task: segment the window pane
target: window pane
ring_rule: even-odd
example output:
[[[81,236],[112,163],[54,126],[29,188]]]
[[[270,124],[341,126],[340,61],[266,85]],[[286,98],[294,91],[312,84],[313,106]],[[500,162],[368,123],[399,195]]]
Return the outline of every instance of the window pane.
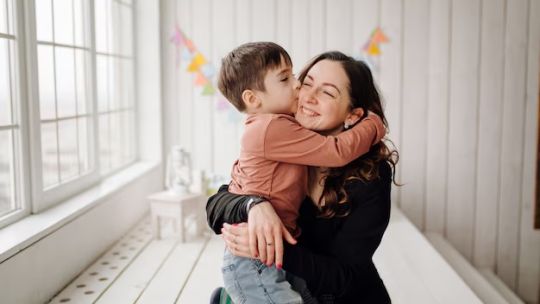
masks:
[[[131,144],[132,139],[134,134],[134,125],[131,124],[131,120],[130,115],[131,111],[127,111],[122,113],[121,118],[121,128],[124,132],[121,140],[122,154],[122,159],[124,163],[128,162],[132,159],[133,151]]]
[[[10,61],[9,44],[13,44],[9,40],[0,38],[0,125],[8,125],[12,123],[11,116],[11,89],[10,68],[11,66]]]
[[[122,95],[121,97],[122,90],[121,81],[121,58],[109,57],[109,80],[110,86],[109,90],[111,99],[109,101],[109,110],[116,110],[120,108]]]
[[[110,114],[110,119],[109,132],[111,137],[110,140],[111,145],[110,146],[110,151],[111,167],[114,168],[118,167],[122,165],[122,144],[121,146],[123,128],[122,127],[120,119],[121,113],[118,112]]]
[[[53,48],[50,46],[42,45],[38,45],[38,63],[39,85],[40,111],[41,119],[50,119],[56,117],[55,106],[55,90]]]
[[[96,0],[95,4],[96,10],[96,43],[104,54],[97,55],[97,89],[98,109],[102,114],[99,119],[99,137],[101,146],[100,157],[102,173],[106,173],[116,169],[133,160],[135,156],[134,147],[134,91],[133,58],[129,58],[133,55],[133,8],[129,3],[116,0]]]
[[[86,62],[87,58],[87,51],[79,50],[75,50],[76,60],[76,90],[77,100],[78,104],[77,109],[79,115],[88,113],[87,107],[88,105],[86,101],[88,97],[86,96],[87,92],[86,88],[87,86],[87,66]]]
[[[96,47],[96,51],[101,52],[108,52],[108,39],[110,19],[110,4],[109,0],[95,0],[95,25]]]
[[[123,59],[122,73],[123,93],[123,103],[122,108],[132,107],[135,103],[134,96],[134,77],[133,64],[133,60],[129,59]]]
[[[73,49],[60,47],[55,47],[56,55],[56,73],[57,95],[57,105],[58,117],[74,116],[76,112],[75,77],[75,71],[74,67],[75,61]]]
[[[53,14],[54,22],[54,34],[55,42],[72,45],[74,43],[73,38],[74,38],[73,15],[73,6],[71,0],[54,0],[54,16]]]
[[[110,6],[110,21],[109,26],[110,30],[108,34],[109,35],[108,44],[108,49],[110,53],[115,54],[120,54],[120,46],[122,37],[120,35],[120,23],[121,25],[120,16],[120,4],[116,1],[111,1]]]
[[[132,32],[133,34],[132,27],[132,8],[129,6],[121,5],[121,14],[120,18],[121,24],[120,32],[121,48],[121,54],[128,56],[132,56],[133,43]]]
[[[96,69],[97,87],[98,107],[98,111],[102,112],[108,110],[108,82],[109,84],[108,77],[108,66],[109,58],[105,56],[97,55],[96,58]]]
[[[74,13],[75,17],[74,19],[75,45],[80,46],[87,46],[86,39],[86,15],[85,13],[87,9],[86,4],[89,2],[85,0],[74,0],[73,4],[74,6]]]
[[[6,214],[14,209],[14,186],[15,176],[14,172],[12,136],[11,137],[12,130],[0,131],[0,215]]]
[[[6,0],[0,0],[0,33],[8,34],[8,26],[7,9],[7,5]]]
[[[40,41],[52,41],[52,0],[35,0],[36,25],[37,35],[37,39]]]
[[[41,135],[42,157],[42,163],[43,187],[46,188],[55,185],[59,182],[58,169],[57,139],[56,121],[52,123],[43,123],[41,127]]]
[[[77,135],[78,134],[77,129],[76,119],[71,119],[58,122],[59,130],[59,138],[60,160],[60,177],[62,182],[70,179],[78,175],[79,172],[78,167],[79,162],[78,158]]]
[[[79,153],[79,166],[81,174],[86,172],[90,169],[88,148],[89,146],[89,135],[87,125],[87,118],[79,118],[78,121],[78,131]]]
[[[110,170],[111,166],[111,160],[110,141],[109,130],[110,132],[109,123],[109,114],[103,114],[99,116],[99,130],[100,152],[100,160],[101,170],[105,172]]]

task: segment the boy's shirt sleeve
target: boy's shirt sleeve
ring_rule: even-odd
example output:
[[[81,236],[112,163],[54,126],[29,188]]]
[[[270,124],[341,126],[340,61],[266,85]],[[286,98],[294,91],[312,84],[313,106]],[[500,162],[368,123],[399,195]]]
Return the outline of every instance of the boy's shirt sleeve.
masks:
[[[380,118],[375,115],[369,115],[349,130],[343,132],[336,136],[324,136],[303,127],[293,119],[285,116],[277,116],[269,122],[264,135],[264,158],[275,161],[305,165],[311,166],[340,167],[345,165],[362,155],[368,152],[371,146],[380,141],[385,134],[386,130]]]

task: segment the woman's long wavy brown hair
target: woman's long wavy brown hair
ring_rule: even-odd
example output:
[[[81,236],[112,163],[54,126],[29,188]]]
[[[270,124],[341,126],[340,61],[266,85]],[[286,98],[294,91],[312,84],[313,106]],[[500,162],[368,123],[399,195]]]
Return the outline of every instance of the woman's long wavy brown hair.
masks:
[[[384,140],[373,146],[370,151],[343,167],[328,169],[324,178],[319,182],[324,182],[324,188],[318,204],[320,211],[320,217],[326,218],[347,216],[351,208],[341,208],[341,206],[348,203],[348,195],[344,187],[352,180],[359,180],[366,183],[379,178],[379,165],[382,160],[388,162],[392,170],[392,181],[399,186],[395,179],[395,167],[399,159],[399,154],[392,144],[390,148],[387,143],[391,144],[390,140]],[[338,62],[342,65],[349,80],[348,92],[350,99],[350,109],[361,108],[365,111],[362,119],[366,117],[370,111],[378,115],[382,120],[385,126],[389,127],[384,114],[381,99],[369,68],[365,63],[337,51],[323,53],[313,59],[299,75],[299,79],[302,84],[310,69],[320,60],[329,60]],[[324,207],[319,203],[324,199]]]

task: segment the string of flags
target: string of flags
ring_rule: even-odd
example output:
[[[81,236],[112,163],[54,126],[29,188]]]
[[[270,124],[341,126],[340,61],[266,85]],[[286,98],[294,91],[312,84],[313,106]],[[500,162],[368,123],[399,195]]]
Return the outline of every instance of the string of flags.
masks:
[[[240,120],[241,116],[230,104],[223,95],[220,94],[213,84],[213,76],[215,75],[216,69],[196,47],[192,40],[187,37],[176,23],[173,33],[170,38],[170,42],[175,46],[176,52],[176,65],[178,69],[182,60],[188,63],[186,71],[190,73],[194,74],[194,86],[202,88],[201,93],[202,96],[216,96],[215,103],[217,111],[221,112],[228,111],[228,120],[231,122],[236,122]]]
[[[376,27],[372,32],[369,37],[367,41],[362,48],[360,59],[364,60],[372,70],[378,70],[378,68],[374,61],[374,58],[380,56],[381,54],[380,44],[386,43],[390,42],[388,38],[385,34],[380,27]]]
[[[194,82],[196,87],[202,87],[202,96],[212,96],[217,92],[212,82],[212,78],[215,74],[215,70],[213,66],[195,46],[191,39],[188,38],[181,30],[177,24],[175,27],[173,34],[170,39],[170,42],[174,44],[176,48],[176,64],[178,68],[180,65],[180,52],[182,52],[182,59],[186,60],[189,64],[187,68],[188,72],[195,74],[195,78]]]
[[[194,74],[194,86],[202,88],[201,95],[206,96],[215,96],[217,93],[216,104],[216,109],[221,112],[229,111],[229,121],[236,121],[240,116],[234,108],[230,104],[216,89],[212,81],[216,71],[214,67],[196,47],[192,40],[186,36],[176,23],[173,33],[170,38],[170,42],[175,46],[176,52],[176,66],[179,67],[182,60],[189,63],[187,67],[187,72]],[[380,27],[376,27],[371,33],[368,39],[361,49],[361,54],[356,58],[365,61],[371,70],[379,70],[374,60],[381,55],[381,50],[380,45],[384,43],[388,43],[389,39]]]

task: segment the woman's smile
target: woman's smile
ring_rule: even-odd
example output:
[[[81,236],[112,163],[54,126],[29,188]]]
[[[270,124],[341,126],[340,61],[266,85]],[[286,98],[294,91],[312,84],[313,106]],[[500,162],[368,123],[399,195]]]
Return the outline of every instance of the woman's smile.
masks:
[[[304,116],[305,115],[311,117],[320,116],[320,114],[310,109],[305,107],[306,106],[300,106],[300,110]]]

